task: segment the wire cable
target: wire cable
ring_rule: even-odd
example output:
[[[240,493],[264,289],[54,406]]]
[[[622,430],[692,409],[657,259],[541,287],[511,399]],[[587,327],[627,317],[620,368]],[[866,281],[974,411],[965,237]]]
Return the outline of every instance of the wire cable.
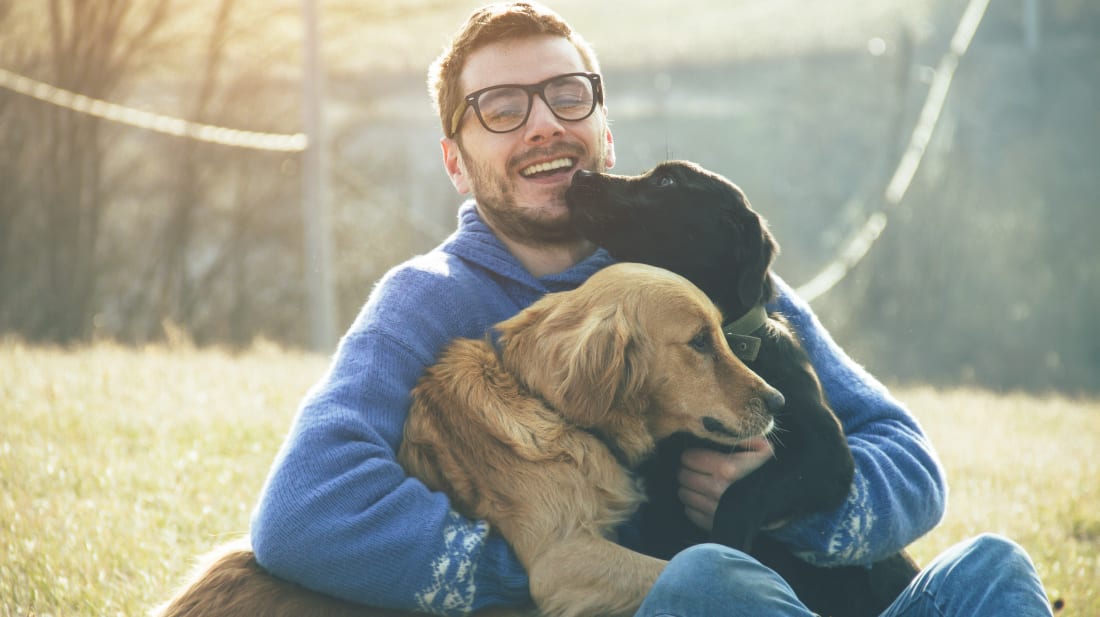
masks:
[[[209,143],[267,151],[296,152],[304,151],[308,144],[307,136],[301,133],[287,134],[247,131],[194,122],[161,114],[141,110],[93,98],[26,77],[0,68],[0,86],[17,93],[70,110],[122,124],[170,135]]]
[[[990,0],[971,0],[961,18],[947,51],[940,61],[906,149],[885,189],[883,207],[871,214],[862,226],[852,234],[839,254],[816,275],[804,284],[796,288],[796,293],[808,302],[812,302],[826,293],[842,280],[866,255],[887,225],[886,208],[900,204],[910,187],[923,159],[944,107],[953,78],[961,58],[966,54],[987,9]]]

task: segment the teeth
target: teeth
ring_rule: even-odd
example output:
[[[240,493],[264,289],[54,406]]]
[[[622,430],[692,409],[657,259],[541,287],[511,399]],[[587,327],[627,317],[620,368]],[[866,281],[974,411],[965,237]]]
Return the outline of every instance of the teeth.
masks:
[[[558,169],[569,168],[575,164],[572,158],[561,158],[555,160],[530,166],[520,171],[522,176],[529,177],[533,175]]]

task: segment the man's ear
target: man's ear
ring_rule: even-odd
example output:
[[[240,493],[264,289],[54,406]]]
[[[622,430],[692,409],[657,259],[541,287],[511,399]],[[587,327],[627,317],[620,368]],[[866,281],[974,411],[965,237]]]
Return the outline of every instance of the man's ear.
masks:
[[[615,161],[615,156],[614,141],[610,127],[609,126],[605,128],[606,151],[605,152],[605,168],[610,169],[614,167]],[[605,107],[604,112],[605,120],[606,118],[606,109]]]
[[[470,194],[470,189],[464,163],[462,160],[461,150],[455,138],[443,137],[440,141],[443,157],[443,165],[457,192],[462,195]]]

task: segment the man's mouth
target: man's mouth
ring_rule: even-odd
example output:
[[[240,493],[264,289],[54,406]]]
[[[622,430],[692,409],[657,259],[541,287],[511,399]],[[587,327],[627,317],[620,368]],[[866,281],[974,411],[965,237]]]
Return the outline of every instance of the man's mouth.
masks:
[[[561,171],[570,169],[574,167],[576,163],[575,159],[567,157],[564,157],[532,165],[524,168],[520,170],[520,174],[526,178],[535,178],[548,176]]]

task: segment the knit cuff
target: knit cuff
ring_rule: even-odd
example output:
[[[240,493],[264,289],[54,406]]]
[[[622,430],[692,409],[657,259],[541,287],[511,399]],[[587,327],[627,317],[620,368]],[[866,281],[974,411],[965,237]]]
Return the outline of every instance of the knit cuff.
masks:
[[[516,606],[530,603],[529,580],[526,572],[508,543],[500,536],[494,533],[489,538],[482,555],[480,566],[474,577],[477,589],[474,608],[479,609],[496,605]]]

